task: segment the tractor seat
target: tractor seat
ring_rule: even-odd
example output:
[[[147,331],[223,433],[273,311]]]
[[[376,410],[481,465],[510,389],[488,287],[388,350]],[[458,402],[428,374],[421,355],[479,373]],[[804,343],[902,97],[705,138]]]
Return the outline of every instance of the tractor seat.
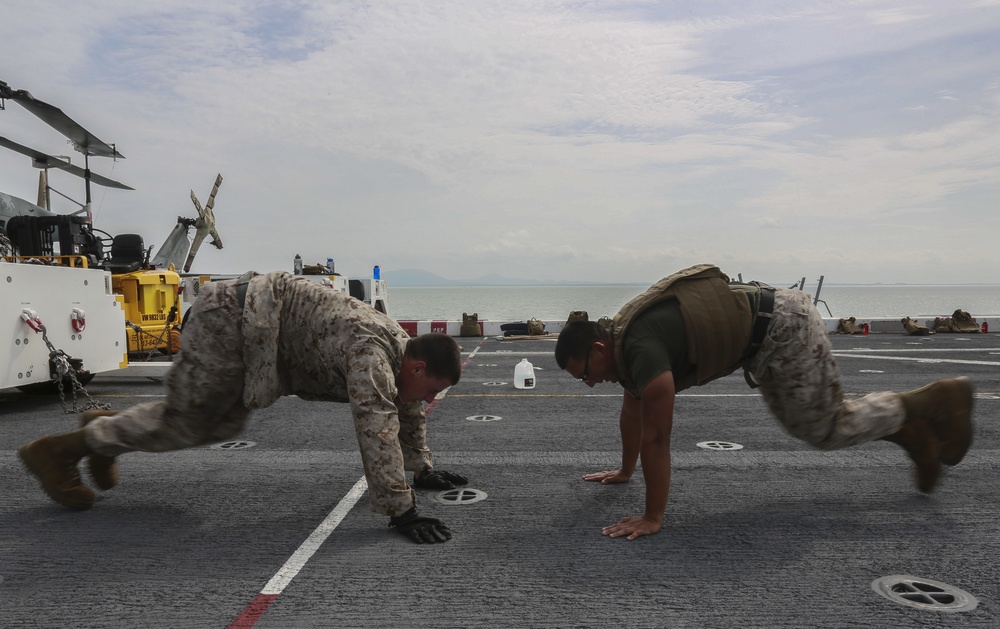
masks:
[[[114,274],[127,273],[140,269],[145,261],[144,243],[140,234],[119,234],[113,238],[109,257],[104,260],[102,267]]]

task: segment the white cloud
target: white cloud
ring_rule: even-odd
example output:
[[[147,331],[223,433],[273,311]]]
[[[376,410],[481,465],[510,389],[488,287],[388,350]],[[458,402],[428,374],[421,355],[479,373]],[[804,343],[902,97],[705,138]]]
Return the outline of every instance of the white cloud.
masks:
[[[128,159],[112,165],[95,161],[93,168],[136,187],[136,192],[95,191],[99,226],[110,231],[139,231],[157,245],[178,215],[192,212],[187,190],[206,196],[217,171],[226,177],[215,207],[226,250],[201,250],[196,271],[289,268],[295,252],[315,261],[333,255],[342,271],[420,267],[450,277],[473,277],[502,267],[511,276],[632,281],[655,279],[674,266],[708,259],[767,274],[844,273],[831,281],[926,281],[932,272],[949,282],[944,243],[982,261],[965,281],[990,281],[999,255],[987,236],[1000,187],[1000,169],[992,147],[998,132],[997,3],[784,2],[745,3],[543,2],[273,2],[268,4],[83,2],[32,11],[3,10],[1,79],[59,107],[106,142],[116,142]],[[10,102],[0,114],[0,135],[56,154],[68,149],[56,133]],[[32,199],[36,182],[25,158],[5,151],[0,156],[0,190]],[[76,186],[55,174],[63,190]]]

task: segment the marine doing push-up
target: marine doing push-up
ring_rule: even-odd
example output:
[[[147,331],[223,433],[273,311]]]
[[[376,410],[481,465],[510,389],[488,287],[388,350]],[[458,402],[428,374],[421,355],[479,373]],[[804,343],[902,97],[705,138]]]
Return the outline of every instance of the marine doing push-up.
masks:
[[[422,402],[431,402],[440,391],[460,381],[461,350],[453,338],[438,333],[411,338],[396,322],[362,302],[341,293],[281,272],[205,284],[185,321],[180,352],[166,379],[166,398],[119,411],[87,411],[81,418],[82,427],[72,432],[43,437],[19,448],[19,457],[53,500],[74,509],[90,509],[96,494],[82,482],[77,463],[86,456],[95,485],[107,491],[118,483],[117,455],[132,451],[161,452],[182,449],[227,440],[242,431],[253,409],[268,407],[283,395],[296,395],[302,399],[350,402],[373,511],[390,516],[390,525],[417,543],[445,542],[452,537],[449,528],[437,519],[420,516],[405,471],[414,472],[414,487],[445,490],[468,481],[461,475],[434,469],[426,439],[426,425]]]
[[[882,439],[903,446],[915,465],[918,489],[930,493],[942,472],[942,465],[958,465],[972,443],[973,386],[967,378],[945,379],[906,393],[880,392],[845,401],[840,375],[822,319],[806,293],[754,283],[733,283],[716,267],[708,264],[691,267],[663,279],[622,307],[608,329],[594,322],[576,321],[562,328],[554,354],[559,367],[591,387],[600,382],[619,382],[624,390],[619,422],[622,442],[622,459],[620,468],[586,475],[583,479],[607,484],[628,482],[640,460],[646,485],[644,514],[625,518],[603,529],[604,536],[635,538],[660,531],[671,482],[670,442],[676,392],[728,375],[742,366],[750,386],[759,386],[766,404],[789,433],[821,449],[831,450]]]

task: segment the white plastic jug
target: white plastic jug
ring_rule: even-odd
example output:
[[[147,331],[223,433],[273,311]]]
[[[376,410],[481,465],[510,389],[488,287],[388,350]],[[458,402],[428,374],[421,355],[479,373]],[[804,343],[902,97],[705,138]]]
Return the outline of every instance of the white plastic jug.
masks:
[[[535,379],[533,365],[527,359],[523,359],[515,366],[514,379],[515,387],[519,389],[532,389],[535,385]]]

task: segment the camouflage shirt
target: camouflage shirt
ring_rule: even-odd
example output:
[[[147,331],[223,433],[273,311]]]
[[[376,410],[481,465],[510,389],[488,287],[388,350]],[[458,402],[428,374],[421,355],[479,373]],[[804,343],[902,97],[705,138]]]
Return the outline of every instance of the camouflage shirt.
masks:
[[[250,409],[268,406],[283,395],[294,394],[306,399],[345,402],[352,400],[347,389],[347,381],[356,359],[369,358],[382,374],[371,374],[369,384],[387,386],[377,395],[391,402],[396,397],[395,376],[401,366],[408,335],[395,321],[352,297],[285,272],[275,272],[255,277],[249,284],[243,314],[244,358],[246,373],[244,404]]]
[[[243,313],[244,406],[251,409],[271,405],[282,395],[293,394],[305,399],[350,402],[374,511],[397,516],[416,504],[412,489],[406,483],[404,470],[416,471],[432,466],[432,456],[426,445],[426,423],[421,402],[404,404],[399,400],[395,378],[401,367],[409,335],[392,319],[350,296],[282,271],[254,277],[249,283]]]

